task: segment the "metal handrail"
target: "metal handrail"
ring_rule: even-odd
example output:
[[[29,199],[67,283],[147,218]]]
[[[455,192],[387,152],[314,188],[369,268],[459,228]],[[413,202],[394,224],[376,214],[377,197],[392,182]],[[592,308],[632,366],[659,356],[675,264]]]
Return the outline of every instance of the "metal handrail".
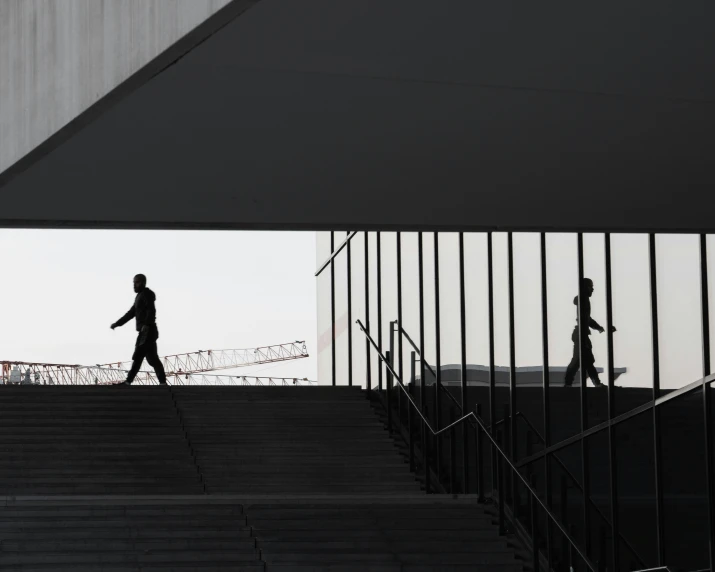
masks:
[[[481,429],[486,435],[492,446],[509,466],[513,474],[517,475],[534,500],[540,505],[554,524],[592,572],[597,572],[597,568],[593,564],[582,552],[573,538],[564,528],[558,520],[519,471],[489,432],[481,419],[475,413],[470,412],[443,428],[435,431],[413,400],[409,392],[404,385],[403,381],[395,371],[387,358],[382,354],[377,345],[359,319],[356,322],[385,365],[391,375],[405,395],[427,429],[436,437],[458,425],[470,417],[474,419]]]
[[[436,378],[435,370],[431,367],[427,361],[423,359],[419,350],[416,344],[402,326],[399,321],[395,320],[399,332],[403,334],[416,353],[435,378]],[[524,420],[531,430],[538,438],[542,444],[545,444],[545,440],[538,430],[526,416],[522,412],[516,411],[516,417]],[[619,538],[635,558],[640,566],[646,565],[643,560],[626,538],[619,534]],[[579,489],[583,492],[583,488],[574,475],[558,457],[554,455],[553,457]],[[464,409],[457,399],[440,383],[440,387],[458,408],[461,415],[464,413]],[[598,506],[590,497],[587,497],[591,507],[596,509],[598,515],[608,524],[608,519]],[[490,429],[505,422],[503,419],[495,422],[492,419],[489,428]],[[472,426],[475,427],[474,422],[470,419]]]
[[[352,231],[346,238],[322,265],[319,267],[314,276],[318,277],[332,261],[344,248],[352,239],[357,233],[357,231]]]
[[[402,326],[399,321],[395,320],[394,323],[398,325],[399,333],[404,335],[422,362],[430,370],[436,381],[436,372],[422,356],[416,344]],[[439,387],[459,409],[460,413],[463,413],[463,407],[455,397],[440,383]]]

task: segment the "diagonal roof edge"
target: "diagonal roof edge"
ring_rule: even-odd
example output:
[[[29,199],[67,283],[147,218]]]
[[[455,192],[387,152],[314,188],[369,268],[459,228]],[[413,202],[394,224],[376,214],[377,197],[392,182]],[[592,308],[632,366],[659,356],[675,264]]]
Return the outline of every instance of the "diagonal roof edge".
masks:
[[[260,0],[231,0],[231,1],[162,52],[46,139],[0,173],[0,189],[44,157],[63,144],[115,105],[173,65],[193,50],[245,12],[260,2]]]

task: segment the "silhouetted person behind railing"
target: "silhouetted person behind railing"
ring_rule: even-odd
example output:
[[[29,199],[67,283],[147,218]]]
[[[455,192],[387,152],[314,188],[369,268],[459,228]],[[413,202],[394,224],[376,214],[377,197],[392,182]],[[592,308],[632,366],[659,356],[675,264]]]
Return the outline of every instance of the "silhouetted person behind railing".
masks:
[[[586,338],[584,342],[583,354],[584,368],[588,376],[596,387],[602,387],[603,385],[600,380],[595,365],[595,359],[592,349],[592,344],[590,338],[590,330],[593,329],[601,333],[605,332],[604,328],[591,318],[591,313],[590,298],[594,291],[593,281],[588,278],[583,278],[583,291],[586,295],[583,302],[583,312],[586,322],[586,329],[585,327]],[[575,327],[572,334],[573,348],[573,356],[571,361],[567,368],[564,381],[566,387],[572,386],[574,378],[580,366],[579,321],[578,302],[580,297],[576,296],[573,302],[576,307],[577,318]],[[612,331],[615,332],[616,328],[612,326]]]
[[[134,353],[132,357],[133,363],[126,380],[118,385],[130,385],[133,381],[141,366],[144,359],[154,368],[160,384],[166,384],[166,377],[163,365],[158,355],[157,342],[159,335],[156,323],[155,293],[146,287],[146,277],[142,274],[138,274],[133,278],[134,290],[137,294],[133,305],[126,314],[111,326],[112,330],[123,325],[132,319],[136,318],[136,329],[139,333],[137,339]]]

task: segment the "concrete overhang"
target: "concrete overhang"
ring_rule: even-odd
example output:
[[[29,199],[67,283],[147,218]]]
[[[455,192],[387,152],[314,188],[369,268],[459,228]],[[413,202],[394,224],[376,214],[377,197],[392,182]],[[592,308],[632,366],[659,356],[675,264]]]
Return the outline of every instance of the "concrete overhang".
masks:
[[[710,1],[644,0],[600,3],[450,0],[363,0],[352,2],[329,0],[234,0],[232,17],[201,29],[187,42],[152,62],[63,131],[0,176],[0,226],[102,228],[503,230],[708,232],[715,229],[708,205],[715,186],[715,34],[711,34],[715,5]]]

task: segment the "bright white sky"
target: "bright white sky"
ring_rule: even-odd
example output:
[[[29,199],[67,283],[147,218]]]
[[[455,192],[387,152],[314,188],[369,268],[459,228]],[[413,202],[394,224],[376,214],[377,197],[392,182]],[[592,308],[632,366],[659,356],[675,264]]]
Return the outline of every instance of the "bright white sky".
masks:
[[[141,272],[148,276],[148,285],[157,295],[157,320],[160,332],[159,353],[164,355],[211,349],[246,348],[305,340],[311,358],[240,369],[242,375],[316,378],[316,327],[315,232],[37,230],[0,230],[2,296],[0,300],[0,360],[93,364],[130,359],[136,335],[133,322],[113,331],[109,327],[131,307],[134,297],[132,277]]]

